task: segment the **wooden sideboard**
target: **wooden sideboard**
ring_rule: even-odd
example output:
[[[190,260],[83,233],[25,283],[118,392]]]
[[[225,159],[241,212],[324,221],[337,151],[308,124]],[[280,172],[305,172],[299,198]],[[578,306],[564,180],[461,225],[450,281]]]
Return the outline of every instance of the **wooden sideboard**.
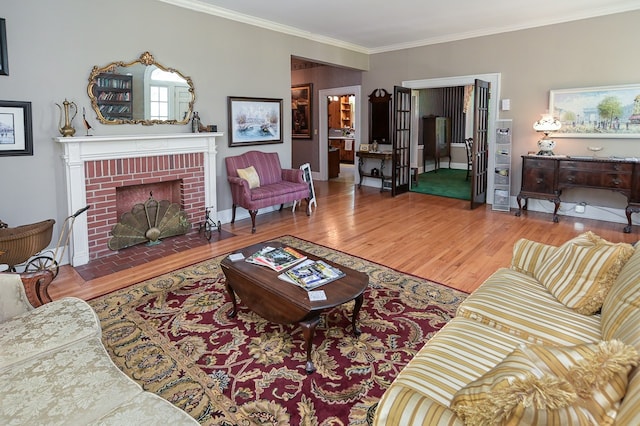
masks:
[[[624,229],[625,234],[631,232],[632,225],[631,214],[640,212],[640,163],[636,160],[564,157],[556,156],[548,157],[542,156],[528,155],[523,157],[521,190],[517,197],[518,209],[515,216],[520,216],[522,211],[527,209],[528,198],[547,199],[555,204],[553,216],[553,222],[558,222],[558,211],[561,200],[562,189],[577,188],[606,189],[622,193],[627,199],[627,206],[625,210],[628,224]],[[523,198],[525,205],[520,205]]]

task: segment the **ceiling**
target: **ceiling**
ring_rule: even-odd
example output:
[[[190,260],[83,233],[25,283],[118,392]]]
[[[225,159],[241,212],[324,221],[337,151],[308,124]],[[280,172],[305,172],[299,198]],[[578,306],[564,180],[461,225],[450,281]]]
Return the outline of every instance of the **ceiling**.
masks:
[[[195,0],[158,0],[163,2],[222,17],[366,53],[376,53],[530,28],[640,9],[640,0],[449,0],[445,1],[423,0],[400,0],[396,2],[384,0]]]

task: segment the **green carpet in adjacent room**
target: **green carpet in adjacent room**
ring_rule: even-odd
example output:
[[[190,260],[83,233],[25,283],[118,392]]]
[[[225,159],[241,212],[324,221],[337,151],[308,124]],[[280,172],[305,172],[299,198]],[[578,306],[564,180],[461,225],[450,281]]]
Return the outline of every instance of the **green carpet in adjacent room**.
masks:
[[[423,173],[418,176],[418,185],[411,186],[411,191],[421,193],[447,197],[466,200],[470,200],[470,180],[466,180],[467,170],[442,168],[437,171]]]

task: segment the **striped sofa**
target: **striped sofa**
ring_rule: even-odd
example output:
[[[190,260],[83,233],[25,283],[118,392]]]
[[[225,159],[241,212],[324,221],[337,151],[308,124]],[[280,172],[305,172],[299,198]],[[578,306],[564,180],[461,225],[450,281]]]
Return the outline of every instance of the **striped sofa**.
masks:
[[[597,424],[640,425],[640,369],[637,365],[640,348],[640,251],[627,244],[611,244],[588,232],[558,247],[525,240],[515,243],[511,267],[498,270],[461,304],[455,317],[423,347],[395,379],[381,399],[375,413],[374,425],[563,424]],[[588,273],[599,274],[595,281],[605,286],[592,295],[587,307],[575,307],[571,299],[581,297],[553,287],[554,280],[574,281]],[[598,356],[611,349],[616,356],[627,356],[605,380],[592,379],[586,389],[576,377],[584,379],[584,369]],[[609,246],[621,247],[616,256],[601,256],[582,246],[585,240]],[[563,393],[551,395],[546,383],[534,391],[529,384],[560,377],[554,384],[554,390],[562,388]],[[608,373],[608,364],[591,369],[591,376]],[[581,288],[582,296],[599,286]]]

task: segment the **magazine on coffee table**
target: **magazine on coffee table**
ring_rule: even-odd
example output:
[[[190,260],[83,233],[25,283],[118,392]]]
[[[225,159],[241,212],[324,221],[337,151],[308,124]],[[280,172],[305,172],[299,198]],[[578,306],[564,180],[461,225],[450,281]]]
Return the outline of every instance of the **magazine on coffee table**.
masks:
[[[306,290],[311,290],[346,276],[345,273],[321,260],[314,261],[309,259],[278,276],[282,280],[298,285]]]
[[[280,272],[300,262],[304,261],[307,257],[290,247],[282,247],[276,248],[267,246],[248,257],[245,260],[250,263],[268,267],[275,271]]]

